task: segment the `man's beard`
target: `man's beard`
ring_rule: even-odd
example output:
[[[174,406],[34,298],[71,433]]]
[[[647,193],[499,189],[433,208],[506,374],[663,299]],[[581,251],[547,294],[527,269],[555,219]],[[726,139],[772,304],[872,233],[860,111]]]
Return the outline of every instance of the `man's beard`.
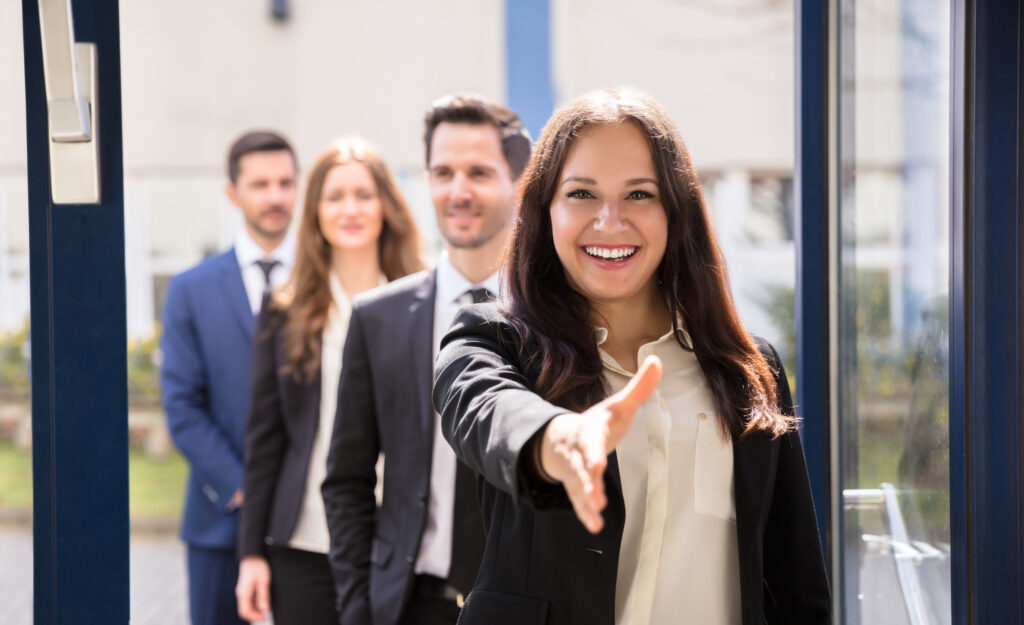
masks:
[[[250,223],[251,227],[262,235],[268,237],[276,237],[281,235],[287,231],[291,221],[287,210],[282,206],[274,206],[261,212],[258,218]],[[283,226],[276,230],[263,227],[262,224],[263,218],[274,212],[278,212],[287,217]]]
[[[478,249],[488,244],[497,236],[501,229],[497,229],[489,233],[481,233],[474,236],[470,239],[460,239],[456,236],[450,235],[446,232],[442,230],[442,235],[448,244],[457,249],[465,249],[469,250]]]

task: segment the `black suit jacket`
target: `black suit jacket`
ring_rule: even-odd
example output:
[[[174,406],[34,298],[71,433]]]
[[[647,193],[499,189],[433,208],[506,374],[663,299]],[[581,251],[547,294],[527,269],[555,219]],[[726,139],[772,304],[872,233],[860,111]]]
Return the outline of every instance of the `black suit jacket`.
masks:
[[[605,528],[597,535],[589,534],[576,518],[562,486],[543,483],[532,468],[529,442],[554,417],[565,412],[532,392],[538,373],[525,364],[522,342],[493,303],[463,308],[443,343],[437,362],[434,401],[442,417],[443,433],[459,457],[486,479],[483,491],[488,530],[485,554],[476,584],[461,614],[460,625],[613,625],[615,586],[625,510],[616,455],[611,454],[605,476],[608,505],[604,512]],[[796,432],[774,439],[761,434],[733,438],[735,496],[743,625],[781,624],[821,624],[830,622],[830,599],[802,448]],[[792,406],[786,378],[774,348],[761,340],[759,347],[776,370],[781,408],[791,415]]]
[[[244,502],[241,512],[239,539],[239,556],[265,555],[265,545],[286,544],[292,536],[305,493],[309,461],[319,422],[321,383],[319,372],[312,381],[298,380],[290,373],[283,373],[281,369],[288,362],[284,341],[284,314],[267,306],[258,318],[252,350],[252,397],[245,436],[244,471]]]
[[[355,299],[343,356],[337,415],[328,458],[327,475],[322,487],[331,539],[330,560],[336,582],[340,619],[345,625],[395,625],[411,594],[415,563],[427,518],[435,418],[430,399],[433,371],[435,271],[425,271],[405,277]],[[384,452],[385,464],[382,505],[378,511],[374,496],[378,452]],[[482,523],[477,540],[483,542]]]

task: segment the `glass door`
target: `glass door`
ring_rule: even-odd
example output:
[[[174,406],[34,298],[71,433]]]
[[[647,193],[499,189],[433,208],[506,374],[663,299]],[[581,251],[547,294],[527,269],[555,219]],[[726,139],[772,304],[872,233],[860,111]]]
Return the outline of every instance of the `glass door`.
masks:
[[[838,9],[838,366],[838,466],[840,491],[838,576],[834,583],[841,601],[839,621],[851,625],[918,625],[951,623],[949,392],[950,50],[950,0],[839,0]]]

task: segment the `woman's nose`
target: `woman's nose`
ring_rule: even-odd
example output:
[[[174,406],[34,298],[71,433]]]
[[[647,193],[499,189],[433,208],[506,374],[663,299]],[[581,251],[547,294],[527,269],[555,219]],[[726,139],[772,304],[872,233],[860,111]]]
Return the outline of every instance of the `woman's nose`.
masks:
[[[617,202],[609,201],[604,204],[600,209],[594,226],[596,230],[612,234],[618,233],[625,230],[626,226],[621,217],[621,212]]]

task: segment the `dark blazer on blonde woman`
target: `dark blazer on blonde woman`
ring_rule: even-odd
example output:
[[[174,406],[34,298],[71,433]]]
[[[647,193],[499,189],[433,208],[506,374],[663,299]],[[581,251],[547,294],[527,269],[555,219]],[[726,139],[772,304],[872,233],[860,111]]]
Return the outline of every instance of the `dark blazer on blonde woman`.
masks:
[[[493,303],[463,308],[443,342],[435,368],[434,405],[441,415],[444,435],[459,457],[481,476],[481,498],[488,529],[485,554],[477,580],[462,612],[459,625],[613,625],[617,566],[626,512],[616,454],[611,453],[605,476],[608,503],[604,512],[605,528],[592,536],[576,518],[563,487],[541,481],[534,467],[529,442],[553,417],[567,412],[532,393],[539,372],[524,361],[532,352],[524,349],[519,336]],[[796,431],[774,439],[762,433],[733,437],[734,485],[743,625],[818,625],[830,622],[830,599],[803,452]],[[783,366],[771,345],[759,339],[758,346],[776,373],[780,409],[792,415],[792,402]]]
[[[253,391],[250,413],[246,431],[245,499],[240,525],[239,556],[266,555],[267,547],[274,545],[287,546],[295,528],[306,491],[307,472],[320,418],[321,383],[319,369],[314,380],[298,380],[289,373],[281,371],[281,364],[289,362],[284,339],[284,313],[272,308],[259,316],[254,337],[252,360]]]

